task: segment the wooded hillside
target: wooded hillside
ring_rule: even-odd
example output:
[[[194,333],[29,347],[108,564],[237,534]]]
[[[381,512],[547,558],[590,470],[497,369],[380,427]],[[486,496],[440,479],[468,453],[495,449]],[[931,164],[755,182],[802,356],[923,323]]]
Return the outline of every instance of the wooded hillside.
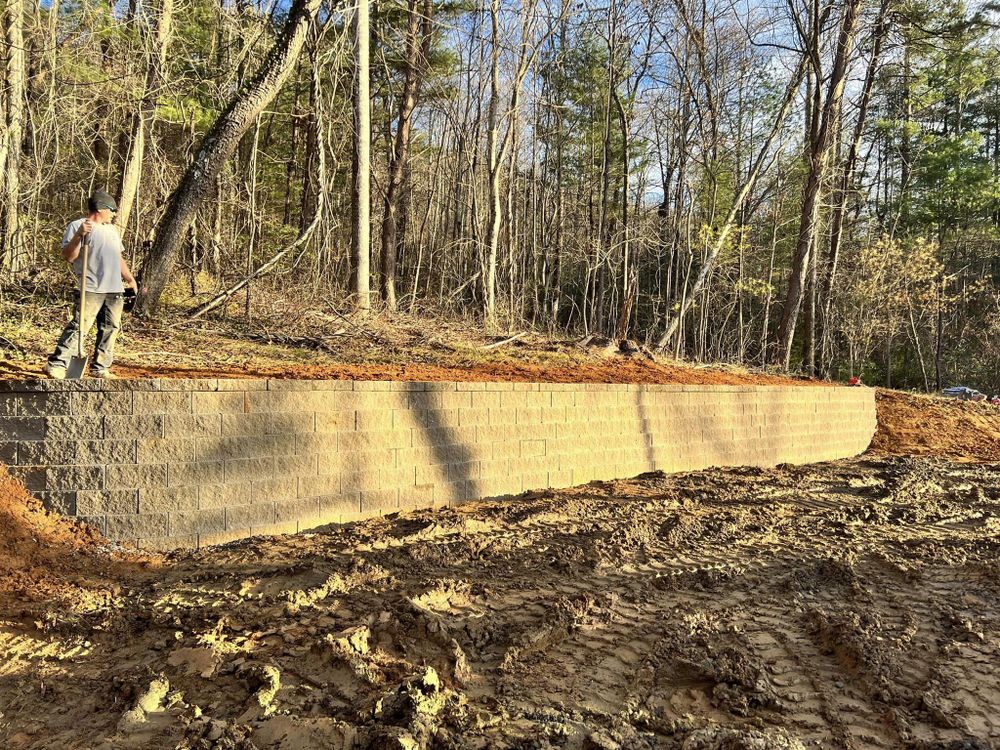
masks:
[[[1000,392],[1000,72],[995,13],[984,3],[866,0],[739,3],[687,0],[507,1],[380,0],[370,6],[370,94],[357,103],[356,7],[312,0],[43,0],[7,0],[3,7],[0,233],[1,315],[19,315],[19,306],[68,291],[71,282],[58,251],[59,237],[96,187],[106,189],[120,201],[119,224],[144,288],[137,310],[148,317],[228,314],[252,318],[258,294],[332,301],[343,311],[365,306],[356,293],[370,282],[372,309],[449,311],[494,331],[538,330],[636,340],[687,359],[780,367],[840,378],[859,373],[869,382],[928,389],[959,383]],[[370,223],[357,200],[370,165]],[[356,133],[370,115],[370,164]]]

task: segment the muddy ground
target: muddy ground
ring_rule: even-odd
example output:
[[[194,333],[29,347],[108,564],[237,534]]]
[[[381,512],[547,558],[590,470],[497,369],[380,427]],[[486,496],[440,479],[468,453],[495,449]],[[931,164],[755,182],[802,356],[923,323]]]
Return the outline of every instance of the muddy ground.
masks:
[[[872,456],[805,467],[718,470],[629,480],[368,521],[319,533],[248,541],[169,559],[109,563],[96,575],[93,560],[79,573],[59,572],[68,588],[100,594],[59,599],[0,596],[0,747],[7,748],[598,748],[756,749],[785,748],[987,748],[1000,741],[1000,540],[1000,466],[897,456]]]

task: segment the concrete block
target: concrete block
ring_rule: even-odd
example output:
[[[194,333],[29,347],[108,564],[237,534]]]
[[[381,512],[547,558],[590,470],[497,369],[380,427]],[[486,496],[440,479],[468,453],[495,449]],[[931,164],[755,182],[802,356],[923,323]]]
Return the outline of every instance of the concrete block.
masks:
[[[79,514],[77,503],[77,492],[36,492],[35,495],[42,503],[45,508],[51,512],[66,516],[73,516]]]
[[[351,493],[364,491],[377,490],[380,486],[378,472],[361,472],[345,473],[340,475],[341,485],[341,491]]]
[[[75,415],[107,415],[111,414],[124,415],[133,415],[133,392],[129,391],[113,392],[73,393],[71,397],[71,413]]]
[[[484,429],[479,427],[456,427],[435,427],[423,429],[414,428],[412,432],[413,437],[412,442],[413,447],[464,444],[471,444],[476,442],[477,430]],[[392,447],[407,447],[401,444]]]
[[[396,468],[384,468],[378,471],[378,481],[380,489],[387,489],[396,487],[401,488],[408,488],[413,486],[415,481],[415,472],[414,467],[398,467]]]
[[[218,391],[243,391],[247,392],[262,391],[268,390],[268,380],[259,378],[240,378],[236,379],[218,379]]]
[[[335,433],[317,433],[313,434],[301,434],[295,435],[294,446],[294,454],[298,455],[334,452],[338,450],[338,435]]]
[[[226,483],[235,482],[244,482],[266,480],[274,477],[274,457],[251,458],[227,460],[224,463],[225,479]]]
[[[477,483],[473,481],[457,481],[459,482],[445,483],[437,487],[435,493],[435,504],[439,501],[447,502],[449,506],[455,506],[482,497],[483,493],[481,492]]]
[[[226,516],[226,530],[231,531],[241,528],[265,527],[275,523],[275,506],[271,503],[260,503],[256,504],[229,507],[225,508]]]
[[[78,516],[76,520],[81,523],[94,529],[104,536],[107,536],[108,525],[107,524],[107,516]]]
[[[11,417],[18,416],[18,410],[21,403],[27,394],[13,394],[0,392],[0,417]]]
[[[431,483],[415,485],[413,487],[399,490],[399,505],[401,509],[414,509],[429,508],[434,506],[435,498],[435,486]]]
[[[274,474],[275,478],[294,476],[305,476],[317,474],[317,455],[293,455],[291,456],[276,456],[274,459]]]
[[[315,413],[315,432],[324,434],[331,433],[337,434],[346,431],[353,431],[356,419],[354,410],[335,410]]]
[[[132,489],[161,488],[167,486],[168,468],[166,464],[111,464],[104,467],[105,477],[105,488],[110,490],[115,489]]]
[[[270,415],[270,422],[267,428],[268,434],[286,436],[315,433],[316,427],[316,412],[295,412],[279,413]]]
[[[114,415],[104,417],[104,433],[95,437],[103,437],[120,440],[125,439],[154,438],[164,437],[164,415]]]
[[[372,516],[379,515],[383,515],[399,511],[399,489],[381,489],[379,490],[368,490],[360,492],[360,503],[361,513]]]
[[[520,457],[529,457],[544,456],[546,453],[546,442],[543,440],[520,440]]]
[[[393,382],[389,381],[353,381],[353,391],[388,391],[393,390]]]
[[[8,468],[8,473],[15,479],[24,485],[26,489],[33,492],[46,490],[46,468],[37,466],[12,466]]]
[[[109,539],[117,541],[168,536],[169,532],[168,515],[164,513],[153,513],[151,514],[139,514],[113,515],[107,516],[106,534]]]
[[[10,465],[17,463],[18,459],[18,443],[14,441],[7,442],[0,442],[0,463]],[[38,463],[38,461],[30,460],[25,463],[31,464]],[[45,443],[27,443],[28,444],[45,445]]]
[[[10,446],[8,458],[4,459],[5,452],[0,448],[0,461],[9,464],[15,464],[15,455],[17,456],[16,463],[23,465],[63,465],[76,463],[77,445],[76,441],[26,441],[19,444],[14,442],[2,444]]]
[[[138,452],[135,440],[94,440],[92,441],[80,441],[76,443],[76,455],[75,462],[79,464],[100,464],[117,463],[121,464],[136,463]],[[147,458],[151,462],[156,462],[156,456],[151,456]]]
[[[153,381],[156,386],[153,390],[169,392],[178,391],[217,391],[219,386],[219,380],[210,378],[196,378],[192,379],[178,378],[161,378]]]
[[[159,537],[151,539],[139,539],[137,546],[141,549],[156,552],[166,552],[181,549],[196,549],[198,545],[198,539],[197,535],[187,535],[183,536],[177,536]]]
[[[204,438],[196,440],[195,447],[196,460],[203,461],[210,461],[268,457],[277,454],[286,454],[293,453],[295,442],[294,437],[285,438],[281,436],[265,435],[248,435],[239,437]]]
[[[163,438],[145,438],[135,441],[136,460],[140,463],[167,462],[190,462],[195,460],[195,441],[191,439]]]
[[[223,437],[246,436],[261,436],[268,434],[272,421],[273,415],[265,413],[233,413],[221,415],[221,433]]]
[[[143,488],[138,490],[138,509],[141,514],[180,511],[198,510],[198,487],[193,487],[165,488]]]
[[[139,513],[138,490],[85,490],[77,493],[77,512],[81,515],[119,515]]]
[[[319,502],[318,498],[313,497],[311,498],[301,498],[285,502],[275,503],[275,523],[292,522],[296,522],[300,519],[305,518],[313,518],[319,514]]]
[[[501,409],[501,394],[497,392],[488,390],[484,392],[471,392],[471,408],[476,409]]]
[[[474,480],[480,478],[480,464],[477,460],[472,462],[441,464],[415,467],[414,485],[443,482],[452,482],[466,480]]]
[[[318,473],[327,475],[345,472],[351,473],[367,471],[375,472],[396,466],[397,451],[389,448],[370,450],[347,450],[329,451],[318,454]]]
[[[377,431],[346,433],[341,434],[339,440],[339,449],[350,451],[370,451],[384,449],[406,448],[411,446],[411,434],[409,430],[388,430],[386,431]]]
[[[47,433],[48,419],[40,417],[0,417],[0,441],[43,440]],[[75,439],[72,437],[65,437],[60,434],[59,439]]]
[[[38,416],[51,416],[68,415],[72,413],[72,399],[76,396],[87,396],[96,394],[76,394],[64,392],[48,392],[40,393],[19,394],[11,399],[11,403],[16,405],[16,415],[29,417]],[[12,416],[14,412],[3,416]],[[9,410],[4,408],[2,413]]]
[[[458,409],[458,425],[462,427],[475,426],[484,426],[490,424],[490,414],[489,409],[475,408]]]
[[[342,487],[342,479],[340,474],[335,475],[323,475],[299,477],[297,495],[304,498],[340,494]]]
[[[163,416],[163,436],[167,438],[180,438],[189,439],[217,437],[221,436],[221,414],[168,414]]]
[[[247,411],[246,406],[247,396],[242,392],[193,392],[192,397],[192,411],[196,414],[206,414],[243,413]]]
[[[196,462],[169,464],[167,478],[167,486],[173,487],[178,486],[210,484],[220,484],[224,482],[225,478],[224,461],[197,461]]]
[[[243,482],[239,483],[213,484],[199,485],[198,490],[198,506],[199,510],[249,504],[252,500],[252,491],[250,482]]]
[[[188,415],[192,413],[192,396],[190,391],[168,391],[166,392],[136,392],[133,397],[133,413],[139,415]]]
[[[382,409],[378,410],[355,410],[355,429],[359,431],[374,431],[391,430],[393,427],[393,410],[387,409]]]
[[[298,477],[280,477],[251,482],[251,502],[279,502],[298,498]]]
[[[50,466],[45,469],[45,489],[49,491],[71,491],[101,489],[105,487],[105,468],[100,466],[71,466]]]
[[[320,516],[327,516],[336,517],[338,520],[349,515],[361,513],[360,502],[360,493],[340,493],[326,496],[317,497]]]
[[[178,511],[170,514],[170,534],[175,536],[196,534],[200,535],[208,533],[218,533],[226,531],[226,510],[222,508],[192,511]]]

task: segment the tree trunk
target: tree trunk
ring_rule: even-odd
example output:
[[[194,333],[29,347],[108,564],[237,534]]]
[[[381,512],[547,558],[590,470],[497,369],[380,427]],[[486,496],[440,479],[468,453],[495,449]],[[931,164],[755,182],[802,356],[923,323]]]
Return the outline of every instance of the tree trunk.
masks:
[[[799,230],[786,300],[779,329],[776,361],[787,370],[790,366],[792,342],[804,295],[806,278],[809,268],[812,249],[816,244],[820,205],[820,192],[827,172],[828,160],[835,131],[834,117],[842,97],[856,26],[858,11],[863,0],[848,0],[843,11],[834,63],[829,78],[827,95],[821,111],[813,115],[821,118],[815,140],[810,147],[810,167],[804,188]],[[818,44],[819,30],[815,31]]]
[[[292,69],[306,40],[307,34],[322,0],[295,0],[290,9],[285,27],[266,57],[259,71],[235,96],[202,141],[195,156],[174,193],[156,231],[156,236],[142,271],[143,281],[134,311],[143,317],[152,315],[169,280],[182,240],[202,201],[211,191],[223,166],[235,151],[243,135],[277,93]]]
[[[25,82],[25,70],[23,28],[24,5],[22,0],[6,0],[3,13],[4,38],[6,50],[6,60],[4,80],[5,96],[4,123],[6,131],[3,146],[3,157],[0,162],[4,170],[2,185],[2,200],[0,207],[0,276],[17,272],[21,264],[22,229],[20,215],[20,167],[24,114]]]
[[[354,259],[354,288],[357,310],[363,313],[370,309],[370,178],[371,171],[370,154],[371,123],[370,118],[370,76],[369,53],[370,40],[368,0],[360,0],[355,14],[356,78],[354,92],[354,144],[352,202],[352,252]]]
[[[161,85],[170,39],[173,8],[173,0],[161,0],[155,33],[155,50],[148,56],[142,100],[133,117],[133,137],[128,152],[119,187],[117,225],[122,234],[127,230],[128,220],[135,202],[142,170],[146,134],[150,130],[155,112],[158,90]]]
[[[830,227],[830,246],[828,263],[822,278],[821,300],[823,305],[822,322],[822,344],[821,351],[825,369],[829,339],[829,331],[834,283],[838,267],[848,200],[857,166],[859,152],[880,62],[883,45],[889,29],[888,11],[893,0],[882,0],[873,36],[872,54],[868,65],[851,142],[836,191]]]
[[[384,214],[381,242],[381,289],[382,297],[388,309],[395,311],[397,307],[396,292],[396,269],[399,247],[404,239],[401,233],[398,237],[398,224],[405,223],[399,212],[404,207],[405,181],[410,150],[413,115],[426,69],[430,48],[432,29],[431,17],[433,6],[431,0],[424,0],[422,11],[418,13],[417,0],[408,0],[408,22],[406,38],[406,67],[399,107],[397,128],[390,158],[384,204]]]

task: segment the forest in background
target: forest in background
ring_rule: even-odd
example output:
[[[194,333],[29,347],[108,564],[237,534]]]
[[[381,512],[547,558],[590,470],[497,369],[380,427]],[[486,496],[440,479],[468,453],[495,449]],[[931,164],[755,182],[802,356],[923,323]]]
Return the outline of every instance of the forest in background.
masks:
[[[456,314],[494,331],[536,330],[631,341],[691,360],[761,366],[926,390],[959,383],[1000,392],[1000,16],[989,3],[789,0],[378,0],[365,15],[355,6],[317,0],[6,0],[3,4],[0,273],[6,316],[35,297],[71,287],[57,247],[64,225],[80,214],[92,189],[105,188],[120,201],[118,223],[143,288],[136,313],[161,317],[255,316],[255,300],[274,295],[334,303],[339,308]]]

